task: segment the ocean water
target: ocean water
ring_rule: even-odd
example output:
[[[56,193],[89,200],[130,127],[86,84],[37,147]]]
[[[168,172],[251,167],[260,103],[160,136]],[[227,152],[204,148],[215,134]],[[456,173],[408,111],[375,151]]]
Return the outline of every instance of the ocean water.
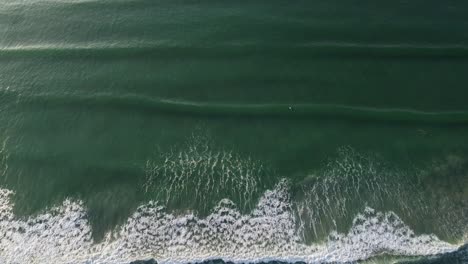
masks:
[[[244,263],[468,263],[468,18],[464,1],[387,1],[237,0],[1,0],[0,5],[0,263],[109,263]]]

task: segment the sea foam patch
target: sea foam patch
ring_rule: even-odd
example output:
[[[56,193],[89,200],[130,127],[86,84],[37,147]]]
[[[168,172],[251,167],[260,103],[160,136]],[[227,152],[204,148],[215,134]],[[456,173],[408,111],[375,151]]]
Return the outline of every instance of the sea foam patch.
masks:
[[[292,209],[287,182],[283,180],[272,190],[266,191],[254,209],[249,214],[242,214],[233,202],[227,199],[222,199],[207,217],[201,218],[194,214],[176,215],[169,213],[155,202],[150,202],[139,207],[127,221],[113,232],[108,234],[102,242],[94,243],[91,234],[92,230],[87,219],[86,209],[80,201],[66,200],[59,206],[54,207],[39,215],[25,219],[18,219],[13,215],[11,198],[12,192],[3,188],[0,192],[0,263],[126,263],[139,259],[155,258],[159,263],[184,263],[215,259],[238,262],[253,262],[273,260],[288,261],[303,261],[309,263],[349,262],[367,258],[384,253],[400,255],[430,255],[457,250],[455,246],[440,240],[432,235],[417,235],[395,214],[391,212],[383,213],[367,208],[355,217],[352,228],[345,234],[331,233],[327,241],[319,245],[305,245],[298,234],[295,214]]]
[[[217,148],[208,137],[194,133],[185,143],[168,151],[161,151],[148,159],[144,168],[146,176],[146,181],[143,185],[145,193],[149,194],[154,199],[169,207],[173,204],[185,204],[188,198],[198,211],[209,212],[219,200],[229,196],[244,212],[251,208],[266,188],[265,181],[276,178],[262,162],[247,155],[243,155],[231,149]]]

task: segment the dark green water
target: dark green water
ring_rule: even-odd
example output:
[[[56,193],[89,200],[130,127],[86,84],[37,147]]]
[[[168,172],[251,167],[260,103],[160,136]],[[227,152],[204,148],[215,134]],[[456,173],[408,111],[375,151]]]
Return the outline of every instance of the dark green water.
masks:
[[[69,0],[2,0],[0,7],[0,263],[127,263],[134,260],[152,258],[165,263],[202,261],[208,259],[245,262],[261,260],[302,261],[309,263],[350,262],[384,255],[419,257],[452,251],[468,240],[468,4],[462,1],[289,1]]]

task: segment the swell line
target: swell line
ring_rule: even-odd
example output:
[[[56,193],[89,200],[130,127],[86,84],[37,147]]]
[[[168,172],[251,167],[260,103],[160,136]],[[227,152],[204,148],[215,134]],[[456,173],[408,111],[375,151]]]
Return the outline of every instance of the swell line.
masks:
[[[125,45],[110,43],[93,43],[86,45],[37,45],[0,47],[0,58],[35,57],[107,57],[111,58],[142,55],[149,56],[181,56],[200,55],[204,56],[237,55],[250,55],[270,53],[280,56],[284,51],[289,56],[293,56],[298,58],[328,56],[350,57],[429,58],[468,58],[468,46],[459,44],[451,45],[398,44],[347,43],[335,42],[287,43],[241,42],[199,43],[180,43],[172,41],[161,41],[153,43],[132,43]]]
[[[415,122],[441,124],[468,124],[468,111],[425,111],[409,109],[391,108],[381,108],[333,104],[303,103],[296,104],[292,103],[233,103],[199,102],[157,98],[132,94],[121,96],[116,96],[109,94],[81,95],[59,95],[43,94],[27,95],[4,91],[0,95],[0,101],[11,105],[24,104],[38,106],[42,108],[65,107],[98,107],[118,109],[124,109],[130,111],[141,111],[152,114],[157,112],[187,115],[230,117],[277,117],[292,118],[296,117],[305,118],[332,118],[356,120],[399,122]]]

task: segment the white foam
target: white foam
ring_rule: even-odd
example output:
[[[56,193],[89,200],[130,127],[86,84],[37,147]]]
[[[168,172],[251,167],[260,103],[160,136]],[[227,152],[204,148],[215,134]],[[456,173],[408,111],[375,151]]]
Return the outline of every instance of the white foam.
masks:
[[[242,214],[230,200],[222,199],[206,218],[200,218],[193,214],[175,215],[169,213],[155,202],[150,202],[139,207],[126,223],[113,232],[106,235],[104,242],[92,243],[91,230],[83,203],[79,201],[66,200],[59,206],[50,209],[40,215],[24,219],[16,219],[12,211],[11,190],[0,189],[0,263],[126,263],[139,259],[155,258],[159,263],[185,263],[219,258],[236,262],[252,262],[273,260],[286,261],[303,261],[308,263],[345,262],[368,258],[383,253],[403,255],[429,255],[457,250],[455,246],[440,240],[432,235],[417,235],[393,212],[381,213],[368,208],[354,219],[353,225],[347,234],[332,233],[327,241],[320,245],[307,245],[303,243],[296,229],[296,219],[291,207],[287,182],[281,181],[274,190],[266,191],[253,211],[248,214]]]
[[[399,171],[393,166],[389,167],[378,159],[372,156],[360,154],[350,147],[341,147],[338,152],[338,158],[329,160],[325,167],[306,178],[299,186],[299,199],[295,199],[295,206],[299,220],[300,229],[304,232],[303,237],[308,240],[314,240],[321,239],[329,234],[332,230],[337,228],[337,223],[350,222],[359,213],[363,211],[366,205],[373,208],[392,208],[399,211],[405,216],[411,215],[413,220],[417,221],[428,215],[427,208],[427,201],[423,195],[420,188],[410,181],[415,175],[407,176],[406,172]]]
[[[235,197],[239,207],[246,208],[261,194],[257,193],[259,189],[263,189],[261,177],[266,174],[265,168],[261,162],[250,157],[241,155],[231,150],[217,149],[211,145],[208,139],[194,134],[180,150],[164,151],[147,160],[145,168],[146,176],[145,191],[154,195],[154,199],[162,202],[166,205],[176,201],[183,202],[188,196],[198,209],[202,208],[208,211],[214,206],[216,201],[226,197]],[[209,203],[214,200],[214,204]]]

